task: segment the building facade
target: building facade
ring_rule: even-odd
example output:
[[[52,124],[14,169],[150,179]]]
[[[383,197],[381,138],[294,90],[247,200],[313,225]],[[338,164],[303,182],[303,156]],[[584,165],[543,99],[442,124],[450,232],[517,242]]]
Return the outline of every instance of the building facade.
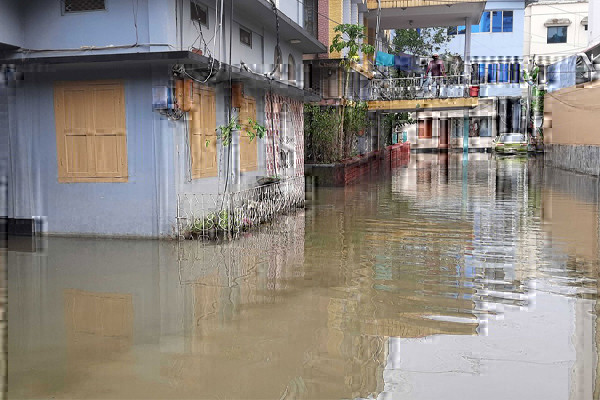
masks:
[[[174,236],[184,194],[212,194],[212,198],[258,186],[260,178],[292,179],[303,174],[303,54],[325,52],[325,46],[306,30],[306,9],[282,0],[280,4],[267,1],[195,0],[122,2],[117,0],[72,0],[57,2],[0,0],[0,52],[3,79],[0,91],[0,124],[9,128],[1,131],[8,153],[3,155],[8,197],[2,214],[16,230],[21,222],[29,232],[32,220],[42,221],[40,229],[49,233],[155,237]],[[265,138],[253,137],[251,119],[267,129]],[[228,123],[233,119],[242,124],[239,129]]]
[[[466,24],[448,28],[448,34],[452,37],[444,51],[460,56],[466,65],[464,75],[447,79],[463,83],[461,90],[467,96],[478,96],[478,104],[466,112],[462,109],[433,111],[420,111],[413,114],[416,124],[407,128],[408,136],[414,148],[428,151],[444,149],[460,149],[470,151],[490,151],[493,139],[501,133],[520,132],[521,108],[521,69],[523,50],[524,1],[487,1],[478,21],[472,19],[469,33]]]

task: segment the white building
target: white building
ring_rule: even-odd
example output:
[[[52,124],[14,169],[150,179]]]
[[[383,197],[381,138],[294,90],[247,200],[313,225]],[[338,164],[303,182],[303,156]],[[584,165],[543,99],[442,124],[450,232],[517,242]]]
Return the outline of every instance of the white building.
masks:
[[[589,2],[588,18],[589,24],[588,34],[589,42],[590,47],[600,43],[600,3],[596,0],[594,0]]]
[[[584,50],[588,47],[588,34],[589,30],[588,19],[588,9],[595,0],[588,5],[588,1],[574,0],[566,0],[560,1],[545,0],[533,3],[527,6],[525,10],[524,42],[523,53],[525,62],[534,59],[539,63],[547,65],[557,60]]]

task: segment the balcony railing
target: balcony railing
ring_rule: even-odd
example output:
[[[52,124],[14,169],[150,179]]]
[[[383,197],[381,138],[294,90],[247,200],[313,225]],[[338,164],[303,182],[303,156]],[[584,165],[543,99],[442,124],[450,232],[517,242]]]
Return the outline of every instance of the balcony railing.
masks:
[[[367,5],[368,9],[377,9],[380,3],[382,9],[387,8],[403,8],[414,7],[433,6],[446,5],[466,3],[483,2],[483,0],[379,0],[367,0]]]
[[[467,97],[469,94],[469,81],[467,75],[448,75],[447,77],[439,78],[426,78],[422,76],[402,78],[372,79],[370,89],[369,100],[405,100],[435,98],[452,98]]]

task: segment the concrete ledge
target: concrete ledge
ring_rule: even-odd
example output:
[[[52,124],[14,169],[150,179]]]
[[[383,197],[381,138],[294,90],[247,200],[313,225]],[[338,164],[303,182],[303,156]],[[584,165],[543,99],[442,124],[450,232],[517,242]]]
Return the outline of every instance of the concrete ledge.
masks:
[[[596,176],[600,176],[600,146],[594,145],[574,145],[552,144],[545,144],[544,148],[545,152],[544,158],[544,162],[555,167],[580,173]]]

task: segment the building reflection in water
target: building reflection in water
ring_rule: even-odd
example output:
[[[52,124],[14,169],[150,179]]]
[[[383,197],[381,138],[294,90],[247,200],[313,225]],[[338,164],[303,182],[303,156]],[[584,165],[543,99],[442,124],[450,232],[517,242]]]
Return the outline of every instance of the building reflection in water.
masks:
[[[456,362],[467,364],[468,376],[485,377],[476,366],[485,365],[486,335],[498,335],[487,328],[509,311],[529,315],[539,308],[535,293],[557,293],[556,301],[563,311],[575,303],[575,312],[556,316],[574,327],[571,333],[575,355],[570,378],[571,399],[598,397],[596,299],[598,276],[598,199],[592,182],[546,169],[534,161],[497,159],[485,154],[472,155],[467,164],[455,153],[441,156],[418,154],[407,167],[395,170],[391,178],[344,188],[319,188],[306,212],[289,215],[235,241],[223,243],[48,238],[43,253],[8,252],[9,322],[9,394],[11,398],[271,398],[300,399],[385,397],[391,392],[416,391],[420,381],[408,368],[416,361],[424,362],[425,389],[440,388],[445,376],[438,369]],[[523,327],[508,333],[535,332],[543,324],[524,318]],[[459,356],[450,357],[440,337],[461,344]],[[532,345],[519,343],[502,352],[517,357],[521,346]],[[439,338],[435,346],[419,347],[426,336]]]

